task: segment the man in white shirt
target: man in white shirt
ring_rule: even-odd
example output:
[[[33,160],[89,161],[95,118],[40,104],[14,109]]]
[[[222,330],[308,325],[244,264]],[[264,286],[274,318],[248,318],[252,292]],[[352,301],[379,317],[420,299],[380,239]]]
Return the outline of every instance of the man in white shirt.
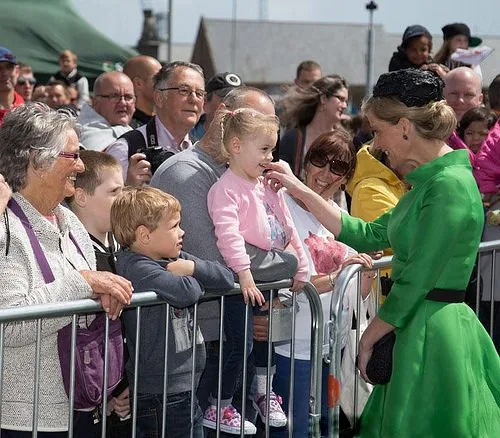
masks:
[[[78,122],[81,126],[81,135],[80,142],[85,149],[102,151],[110,144],[123,134],[131,129],[129,123],[135,110],[135,97],[133,84],[129,77],[122,73],[117,71],[103,73],[97,77],[94,86],[94,95],[92,99],[92,106],[84,104],[78,118]]]
[[[154,99],[156,115],[145,125],[117,140],[107,148],[106,152],[114,156],[122,165],[124,179],[127,185],[139,186],[149,183],[155,169],[161,162],[169,156],[192,146],[188,133],[196,124],[200,116],[206,94],[203,70],[197,64],[175,61],[164,66],[154,77]],[[154,163],[149,162],[154,155]],[[141,133],[142,139],[136,134]]]

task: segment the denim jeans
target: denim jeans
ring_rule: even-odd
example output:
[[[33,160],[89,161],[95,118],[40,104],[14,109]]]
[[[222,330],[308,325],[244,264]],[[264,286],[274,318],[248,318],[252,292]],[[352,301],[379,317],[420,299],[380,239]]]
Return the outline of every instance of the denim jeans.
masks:
[[[242,372],[244,361],[248,359],[244,357],[245,322],[246,306],[241,295],[229,296],[225,298],[224,325],[224,329],[226,336],[226,341],[224,345],[223,373],[221,399],[226,400],[232,398],[236,390],[238,382]],[[247,353],[249,356],[253,349],[257,372],[267,367],[268,342],[253,341],[253,324],[252,311],[250,311],[249,318],[247,342]],[[215,399],[217,393],[217,387],[215,381],[212,390],[212,394]],[[273,351],[271,365],[274,366],[274,349]],[[256,307],[253,312],[257,312]]]
[[[154,438],[161,437],[162,429],[162,420],[163,398],[163,394],[137,394],[137,438]],[[171,438],[186,438],[190,437],[191,412],[191,391],[181,393],[168,396],[166,410],[166,437]],[[201,409],[198,404],[196,396],[194,400],[195,405],[193,422],[191,426],[193,430],[193,438],[203,438],[202,415]]]
[[[309,436],[309,415],[310,411],[309,398],[311,387],[311,361],[296,359],[294,363],[293,424],[293,438],[303,438]],[[276,374],[274,380],[274,391],[281,396],[283,400],[283,410],[288,417],[289,398],[290,362],[289,358],[278,354],[276,357]],[[327,390],[328,366],[323,363],[322,388],[322,407],[321,417],[322,429],[326,429],[328,412],[327,401]],[[286,427],[281,428],[270,428],[270,436],[273,438],[288,438],[288,431]]]

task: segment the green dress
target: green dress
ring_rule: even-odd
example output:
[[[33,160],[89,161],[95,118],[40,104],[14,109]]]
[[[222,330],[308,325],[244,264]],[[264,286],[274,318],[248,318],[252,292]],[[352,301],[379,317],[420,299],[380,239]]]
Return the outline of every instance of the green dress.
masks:
[[[424,300],[426,293],[434,288],[465,290],[471,275],[483,226],[483,210],[479,192],[472,174],[467,151],[460,150],[451,152],[419,167],[405,177],[413,187],[399,202],[395,208],[371,223],[346,215],[342,215],[342,232],[337,238],[360,251],[370,251],[391,247],[394,251],[392,278],[394,282],[391,292],[379,311],[380,318],[396,327],[392,380],[386,385],[376,385],[361,416],[360,437],[404,438],[500,438],[500,359],[491,340],[471,309],[464,303],[447,303]]]

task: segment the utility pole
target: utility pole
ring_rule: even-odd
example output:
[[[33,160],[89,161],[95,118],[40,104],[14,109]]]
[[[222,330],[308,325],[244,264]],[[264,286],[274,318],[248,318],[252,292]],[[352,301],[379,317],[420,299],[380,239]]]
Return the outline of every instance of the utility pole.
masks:
[[[267,0],[260,0],[259,3],[259,21],[263,21],[268,19],[268,4]]]
[[[236,50],[237,28],[237,0],[233,0],[232,15],[232,28],[231,51],[231,68],[233,72],[236,71]]]
[[[365,97],[370,96],[372,92],[374,81],[374,36],[373,15],[378,6],[374,1],[370,1],[370,2],[366,4],[366,8],[369,12],[369,23],[368,34],[367,49],[366,76],[366,80]]]
[[[167,54],[167,59],[168,63],[173,61],[172,52],[172,26],[173,0],[167,0],[167,9],[168,7],[167,16],[167,33],[168,31],[167,49],[168,53]]]

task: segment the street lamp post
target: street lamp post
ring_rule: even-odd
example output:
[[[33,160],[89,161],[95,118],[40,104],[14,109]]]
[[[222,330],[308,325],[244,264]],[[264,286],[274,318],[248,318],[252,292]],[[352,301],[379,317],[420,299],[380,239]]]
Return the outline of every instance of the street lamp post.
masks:
[[[371,93],[373,88],[374,76],[374,38],[373,15],[374,11],[379,7],[374,1],[370,1],[370,2],[366,4],[366,8],[369,12],[368,44],[367,62],[366,77],[366,82],[365,97],[368,97]]]

